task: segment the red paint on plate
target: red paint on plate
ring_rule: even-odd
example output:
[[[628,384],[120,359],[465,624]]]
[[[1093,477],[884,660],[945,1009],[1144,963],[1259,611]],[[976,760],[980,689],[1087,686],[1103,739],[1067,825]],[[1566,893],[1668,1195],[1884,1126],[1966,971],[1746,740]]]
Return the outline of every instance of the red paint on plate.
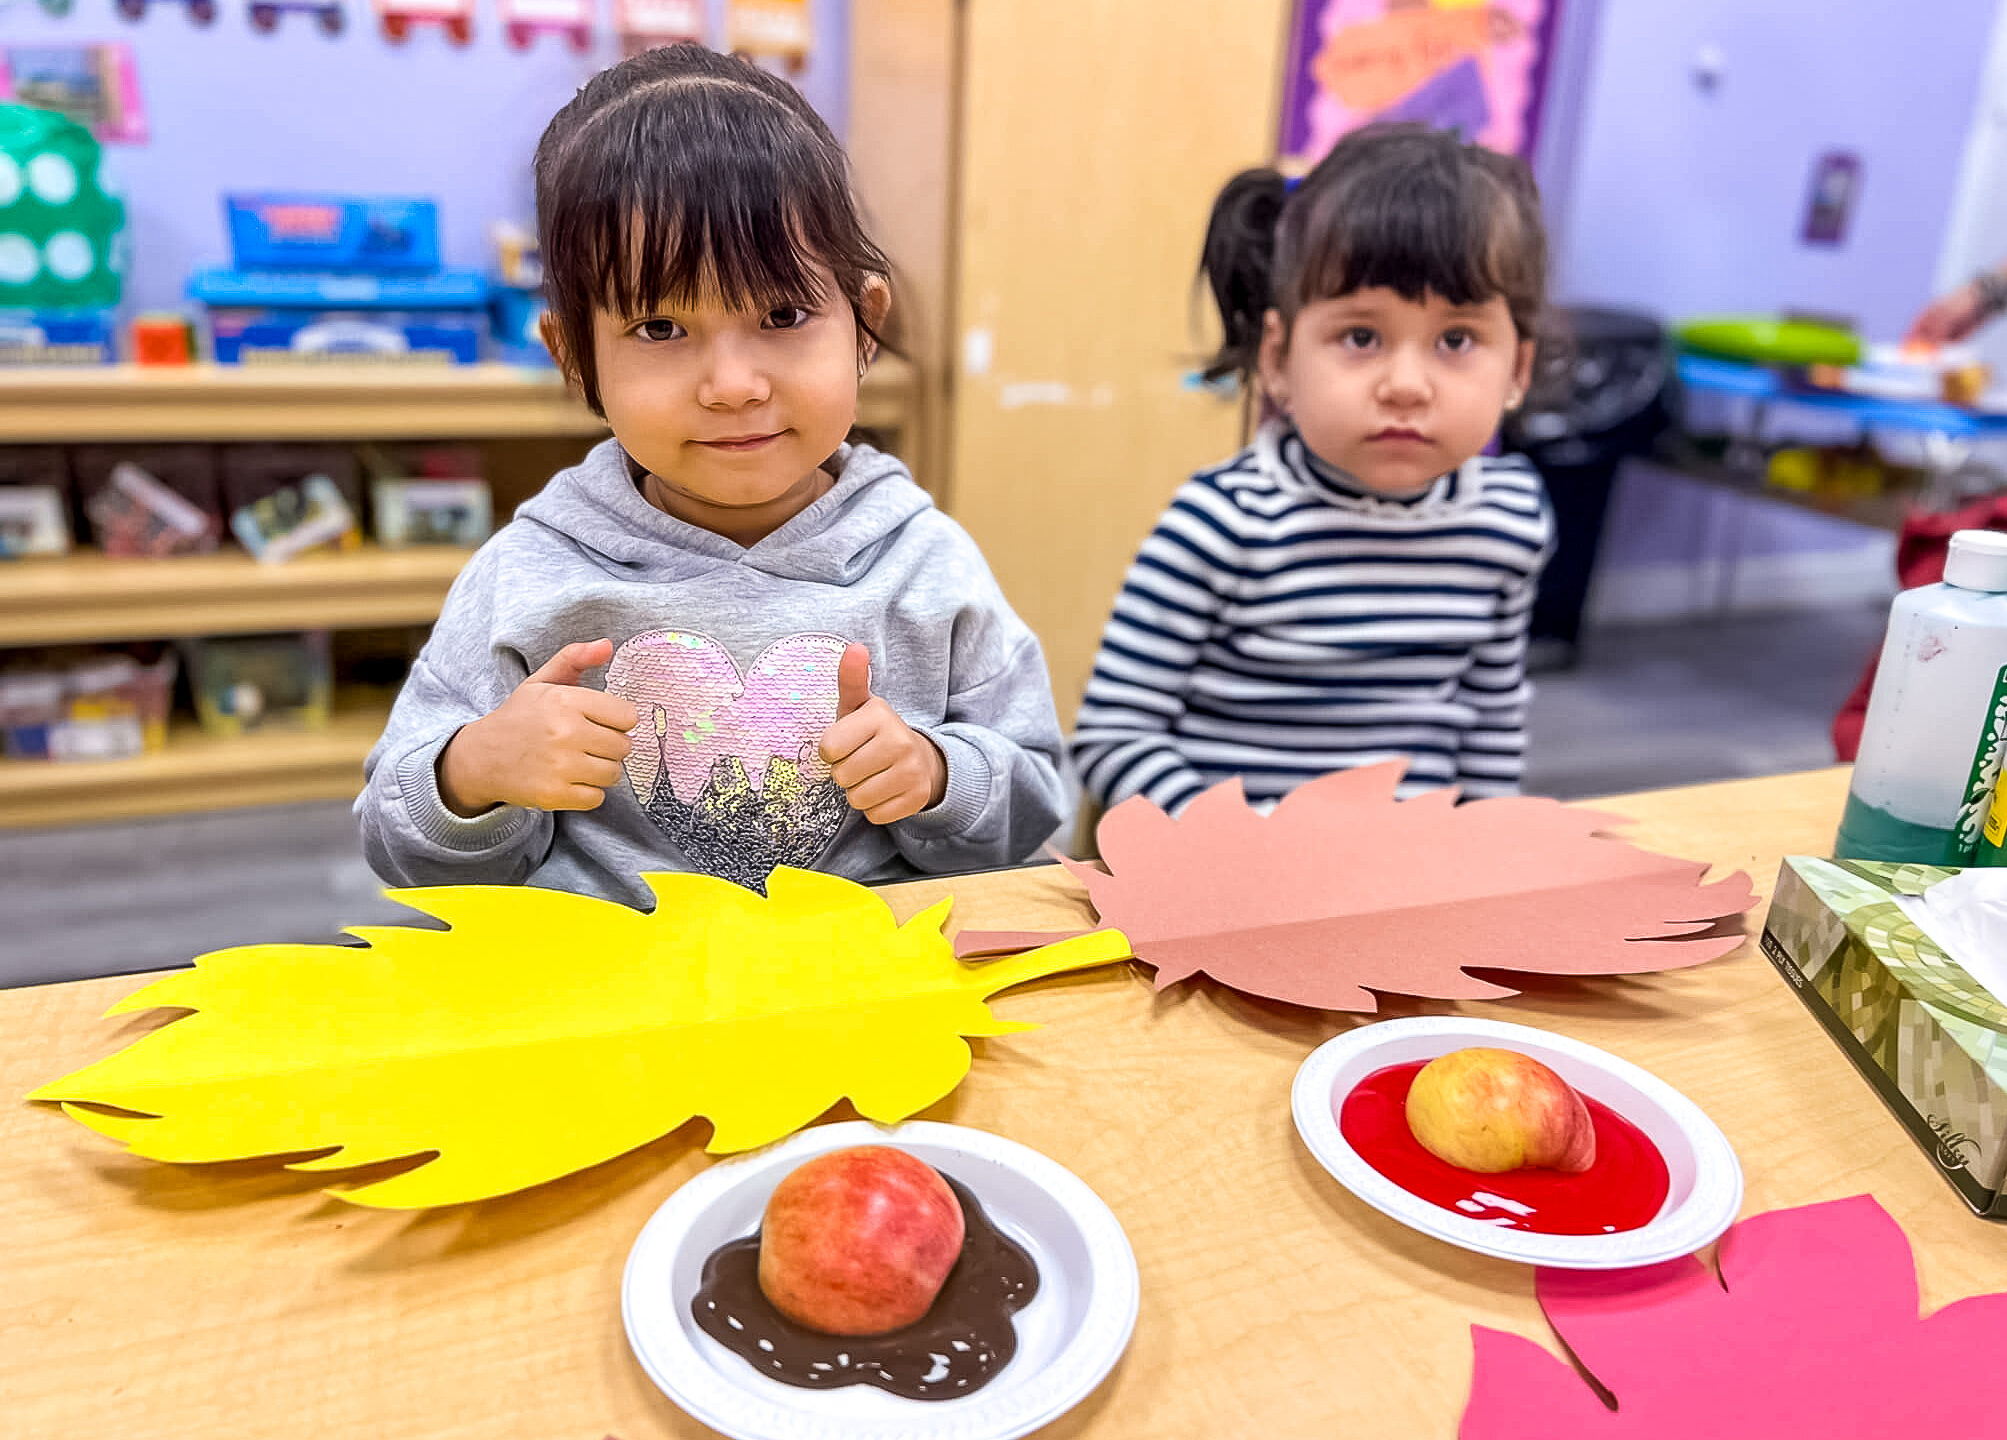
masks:
[[[1668,1169],[1658,1149],[1640,1129],[1598,1101],[1584,1095],[1596,1131],[1597,1159],[1589,1171],[1572,1175],[1546,1169],[1527,1169],[1495,1174],[1469,1172],[1440,1160],[1416,1141],[1404,1116],[1407,1094],[1424,1060],[1387,1067],[1367,1076],[1344,1099],[1337,1116],[1342,1136],[1374,1170],[1415,1196],[1448,1211],[1505,1228],[1555,1235],[1594,1235],[1636,1230],[1659,1215],[1669,1191]]]

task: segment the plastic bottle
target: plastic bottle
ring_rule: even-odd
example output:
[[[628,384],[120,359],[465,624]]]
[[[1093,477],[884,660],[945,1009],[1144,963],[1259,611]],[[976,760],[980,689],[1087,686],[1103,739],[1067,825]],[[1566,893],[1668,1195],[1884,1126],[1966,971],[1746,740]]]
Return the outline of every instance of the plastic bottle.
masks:
[[[1835,853],[1844,858],[1907,861],[1958,866],[1973,862],[2007,745],[2007,534],[1969,529],[1952,536],[1943,583],[1904,591],[1894,601]]]
[[[1996,780],[1994,796],[1983,826],[1981,838],[1970,864],[1982,867],[2007,867],[2007,789]]]

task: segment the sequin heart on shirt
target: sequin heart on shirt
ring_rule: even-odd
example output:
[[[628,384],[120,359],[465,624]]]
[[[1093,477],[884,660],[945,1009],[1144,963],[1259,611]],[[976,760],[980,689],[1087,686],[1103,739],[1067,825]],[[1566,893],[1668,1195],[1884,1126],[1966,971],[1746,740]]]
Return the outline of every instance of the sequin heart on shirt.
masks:
[[[700,870],[762,892],[766,877],[778,865],[811,869],[850,812],[846,797],[819,754],[820,737],[838,716],[838,664],[847,642],[830,634],[796,634],[771,643],[742,675],[728,651],[708,636],[672,630],[636,634],[619,647],[607,670],[607,691],[634,702],[640,714],[625,769],[636,796],[648,814]]]

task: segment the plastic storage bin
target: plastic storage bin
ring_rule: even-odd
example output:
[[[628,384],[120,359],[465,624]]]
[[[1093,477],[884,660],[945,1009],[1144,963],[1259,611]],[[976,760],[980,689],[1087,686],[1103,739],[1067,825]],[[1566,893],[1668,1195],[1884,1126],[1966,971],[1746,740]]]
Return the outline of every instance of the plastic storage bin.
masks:
[[[439,268],[439,232],[437,208],[433,201],[410,197],[365,197],[334,194],[293,193],[225,195],[224,203],[234,262],[237,270],[430,271]]]
[[[0,674],[0,746],[10,758],[79,761],[129,758],[164,747],[178,664],[174,651],[167,650],[151,663],[121,652],[93,654],[44,668]]]
[[[204,638],[184,642],[197,716],[205,731],[230,737],[265,727],[320,729],[327,724],[331,693],[330,637],[327,631]]]
[[[390,361],[477,364],[488,329],[488,283],[472,271],[414,275],[252,273],[214,269],[197,272],[190,282],[189,295],[207,307],[212,356],[220,364]]]

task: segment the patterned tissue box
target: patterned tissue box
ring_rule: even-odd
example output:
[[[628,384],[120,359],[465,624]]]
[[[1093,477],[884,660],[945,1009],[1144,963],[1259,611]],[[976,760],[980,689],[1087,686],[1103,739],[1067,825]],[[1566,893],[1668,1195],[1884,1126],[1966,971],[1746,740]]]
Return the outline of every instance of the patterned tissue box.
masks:
[[[1955,963],[1896,904],[1896,895],[1919,894],[1958,870],[1922,864],[1824,859],[1798,856],[1785,859],[1762,938],[1762,950],[1964,1201],[1985,1218],[2007,1220],[2007,1006]]]

